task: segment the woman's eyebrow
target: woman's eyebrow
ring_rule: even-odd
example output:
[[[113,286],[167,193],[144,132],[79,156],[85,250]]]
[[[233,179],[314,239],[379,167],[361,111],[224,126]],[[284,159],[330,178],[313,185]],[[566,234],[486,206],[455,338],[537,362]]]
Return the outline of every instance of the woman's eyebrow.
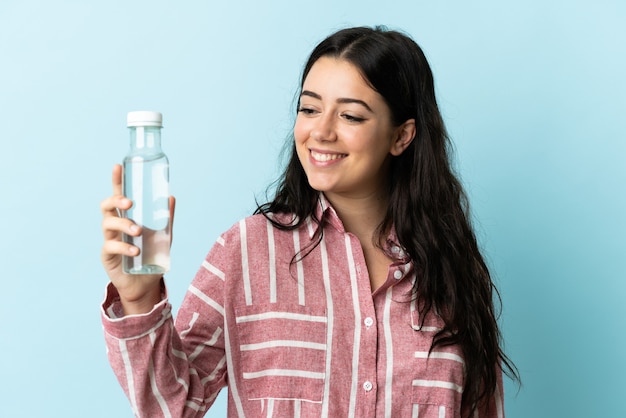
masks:
[[[359,104],[366,108],[369,111],[373,113],[373,112],[369,105],[364,101],[359,99],[347,98],[341,98],[337,99],[338,104],[339,103],[354,103]],[[301,96],[307,96],[320,100],[323,98],[318,94],[314,92],[307,90],[303,90],[301,94]]]

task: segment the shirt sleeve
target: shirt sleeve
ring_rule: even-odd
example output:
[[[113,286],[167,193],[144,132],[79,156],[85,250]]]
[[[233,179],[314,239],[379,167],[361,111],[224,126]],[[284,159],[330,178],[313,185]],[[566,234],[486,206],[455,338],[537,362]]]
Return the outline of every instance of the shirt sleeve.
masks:
[[[147,314],[123,316],[118,293],[112,284],[108,285],[101,313],[109,362],[122,388],[126,394],[136,417],[202,417],[213,403],[219,392],[226,385],[227,377],[223,329],[223,282],[216,268],[210,268],[212,255],[217,252],[224,258],[224,246],[216,245],[207,256],[190,287],[174,321],[172,314],[172,308],[167,299],[167,290],[163,287],[163,299]]]

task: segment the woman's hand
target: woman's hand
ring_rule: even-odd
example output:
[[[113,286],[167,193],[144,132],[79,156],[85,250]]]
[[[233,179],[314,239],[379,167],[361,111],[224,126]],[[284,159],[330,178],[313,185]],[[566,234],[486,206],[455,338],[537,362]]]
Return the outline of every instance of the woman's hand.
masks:
[[[139,255],[140,249],[128,243],[122,241],[123,232],[131,236],[140,236],[143,230],[131,220],[119,216],[119,212],[130,209],[132,202],[122,195],[122,165],[114,165],[112,175],[113,195],[101,202],[101,209],[103,217],[102,226],[104,241],[101,256],[102,263],[112,283],[118,291],[126,315],[149,312],[161,299],[161,288],[160,283],[161,275],[136,275],[124,274],[122,266],[122,259],[124,255],[133,257]],[[175,207],[175,198],[170,196],[170,227],[172,227]]]

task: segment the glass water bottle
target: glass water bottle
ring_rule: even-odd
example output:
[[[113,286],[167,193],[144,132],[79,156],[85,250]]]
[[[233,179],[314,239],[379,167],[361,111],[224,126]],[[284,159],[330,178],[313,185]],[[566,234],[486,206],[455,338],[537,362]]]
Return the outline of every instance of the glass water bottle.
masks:
[[[140,248],[139,256],[123,256],[123,269],[126,274],[162,274],[170,269],[170,239],[171,233],[169,199],[169,162],[161,147],[162,114],[158,112],[144,111],[128,112],[127,123],[130,133],[130,149],[123,162],[123,194],[132,201],[132,207],[123,214],[143,228],[141,235],[135,237],[124,234],[124,241]]]

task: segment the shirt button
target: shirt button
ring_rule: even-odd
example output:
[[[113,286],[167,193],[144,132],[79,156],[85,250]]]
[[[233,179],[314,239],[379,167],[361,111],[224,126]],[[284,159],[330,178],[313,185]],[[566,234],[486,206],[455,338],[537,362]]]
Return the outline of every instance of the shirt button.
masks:
[[[369,381],[365,381],[363,385],[363,389],[368,392],[372,390],[373,386],[373,384]]]
[[[403,273],[399,270],[396,270],[393,275],[395,279],[399,280],[400,279],[403,277]]]
[[[370,327],[372,326],[374,321],[373,320],[371,317],[366,317],[364,321],[365,326],[369,328]]]

